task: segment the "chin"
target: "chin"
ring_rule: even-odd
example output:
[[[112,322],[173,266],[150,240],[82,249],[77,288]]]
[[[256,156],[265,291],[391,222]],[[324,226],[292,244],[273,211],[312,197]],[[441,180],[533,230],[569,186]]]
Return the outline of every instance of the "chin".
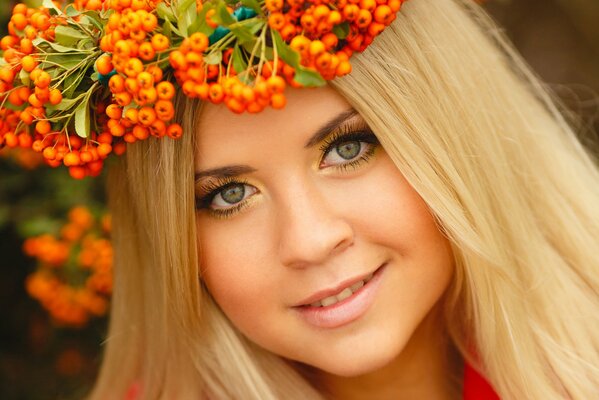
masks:
[[[393,361],[400,353],[402,349],[396,350],[391,346],[387,345],[377,344],[361,351],[352,351],[350,347],[345,348],[338,354],[326,352],[325,356],[311,362],[303,361],[306,363],[327,373],[343,377],[354,377],[370,373],[378,370],[384,367]]]

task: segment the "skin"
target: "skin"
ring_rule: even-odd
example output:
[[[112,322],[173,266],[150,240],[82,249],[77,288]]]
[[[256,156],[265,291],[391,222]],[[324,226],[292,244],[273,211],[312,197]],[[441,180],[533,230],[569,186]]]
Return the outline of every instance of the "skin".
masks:
[[[202,111],[196,150],[196,172],[231,165],[247,165],[255,170],[233,179],[246,181],[246,207],[227,218],[217,218],[204,208],[196,212],[202,278],[215,300],[235,326],[253,342],[274,353],[312,370],[313,383],[331,398],[401,399],[406,398],[447,399],[456,398],[456,385],[449,380],[447,342],[439,311],[441,299],[452,278],[454,267],[450,245],[438,228],[426,204],[407,182],[380,145],[376,145],[373,156],[356,167],[345,170],[336,167],[343,160],[335,148],[323,156],[322,143],[306,148],[305,144],[319,127],[352,107],[330,87],[314,89],[287,89],[288,104],[283,110],[268,109],[258,114],[236,115],[221,105],[206,104]],[[329,329],[315,327],[301,318],[293,306],[318,290],[330,287],[346,279],[375,271],[383,263],[387,263],[374,302],[364,315],[349,324]],[[218,185],[214,178],[201,177],[196,195],[205,195],[202,187]],[[210,205],[216,208],[227,204],[217,197]],[[353,121],[362,120],[358,114]]]

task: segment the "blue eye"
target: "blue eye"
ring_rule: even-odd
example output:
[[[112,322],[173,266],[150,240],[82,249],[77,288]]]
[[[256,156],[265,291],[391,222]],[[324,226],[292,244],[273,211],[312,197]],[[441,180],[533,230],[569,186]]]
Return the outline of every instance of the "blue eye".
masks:
[[[320,149],[322,153],[320,168],[327,168],[331,167],[342,170],[350,168],[357,168],[361,163],[366,162],[374,155],[376,148],[380,145],[378,139],[369,129],[347,132],[336,132],[326,139]],[[225,178],[219,181],[207,183],[201,187],[201,191],[208,194],[196,199],[196,209],[205,210],[216,218],[225,218],[234,214],[248,205],[251,197],[259,192],[257,188],[243,180],[233,180],[236,178]]]
[[[247,184],[234,182],[225,186],[225,187],[219,190],[213,197],[210,205],[216,209],[223,209],[228,208],[237,204],[244,200],[248,197],[257,192],[257,189],[253,186]]]
[[[349,167],[357,167],[359,163],[366,161],[373,155],[376,148],[379,144],[378,140],[372,132],[354,132],[346,134],[342,134],[332,138],[321,148],[325,153],[320,164],[320,168],[335,167],[346,169]]]

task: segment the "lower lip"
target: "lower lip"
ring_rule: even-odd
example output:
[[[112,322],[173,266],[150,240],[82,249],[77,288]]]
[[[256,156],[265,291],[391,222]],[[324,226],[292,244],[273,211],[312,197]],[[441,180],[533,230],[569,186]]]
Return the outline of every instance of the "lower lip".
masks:
[[[329,306],[324,307],[302,306],[294,308],[304,320],[315,327],[331,329],[343,326],[361,317],[368,309],[373,302],[378,289],[382,280],[382,275],[386,267],[385,263],[376,271],[371,279],[363,286],[349,297],[339,302]]]

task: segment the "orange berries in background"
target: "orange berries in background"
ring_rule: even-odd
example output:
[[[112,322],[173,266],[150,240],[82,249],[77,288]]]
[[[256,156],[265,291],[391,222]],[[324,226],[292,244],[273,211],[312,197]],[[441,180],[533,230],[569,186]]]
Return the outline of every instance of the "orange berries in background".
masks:
[[[38,260],[37,270],[27,277],[25,285],[29,295],[40,302],[43,308],[47,310],[53,320],[58,324],[73,327],[83,327],[91,318],[100,317],[106,314],[112,289],[112,247],[109,239],[110,227],[110,217],[105,215],[97,219],[87,207],[79,206],[71,209],[68,214],[68,218],[57,235],[45,234],[27,239],[22,246],[25,254]]]

